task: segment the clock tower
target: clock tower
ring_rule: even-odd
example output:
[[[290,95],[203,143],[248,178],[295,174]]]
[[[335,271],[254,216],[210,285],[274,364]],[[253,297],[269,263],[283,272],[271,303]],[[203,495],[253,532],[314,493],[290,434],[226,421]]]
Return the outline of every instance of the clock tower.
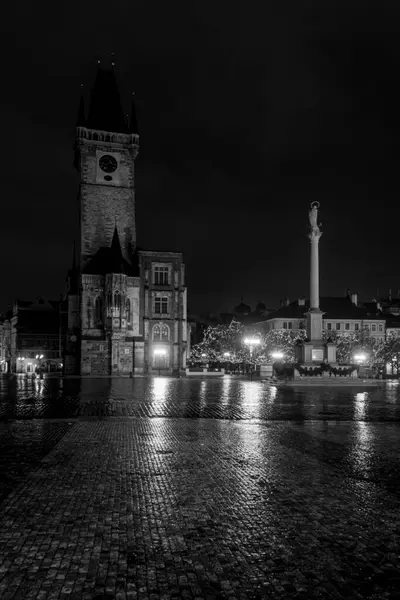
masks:
[[[135,202],[135,161],[139,148],[139,139],[134,106],[128,124],[123,112],[114,71],[99,67],[91,95],[88,113],[85,114],[83,96],[79,108],[75,145],[75,166],[79,175],[80,234],[79,239],[79,262],[74,261],[68,275],[65,308],[66,320],[63,364],[65,375],[127,377],[146,372],[181,372],[184,368],[188,350],[185,272],[181,253],[138,250],[136,245]]]
[[[137,130],[134,105],[129,125],[124,117],[114,71],[99,68],[91,95],[89,110],[86,119],[82,97],[77,124],[75,148],[75,165],[79,174],[80,234],[79,252],[81,269],[84,269],[101,248],[111,246],[114,229],[118,230],[123,258],[131,262],[136,243],[135,206],[135,178],[134,167],[139,148],[139,138]]]

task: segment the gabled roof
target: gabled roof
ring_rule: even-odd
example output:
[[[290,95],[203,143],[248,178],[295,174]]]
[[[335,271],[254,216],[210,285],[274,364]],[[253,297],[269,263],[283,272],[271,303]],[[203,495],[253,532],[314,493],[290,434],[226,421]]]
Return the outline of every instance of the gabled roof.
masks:
[[[322,297],[320,300],[320,307],[324,314],[323,316],[324,320],[335,319],[364,320],[362,319],[377,320],[385,320],[384,316],[375,308],[374,312],[369,308],[367,309],[360,306],[356,306],[349,297]],[[264,320],[281,319],[305,319],[307,311],[309,310],[309,302],[307,299],[304,305],[299,305],[297,300],[287,305],[282,307],[276,311],[268,315]]]
[[[128,276],[137,276],[139,273],[137,263],[137,254],[134,255],[134,264],[129,263],[123,256],[117,229],[115,226],[112,242],[110,247],[101,247],[93,258],[89,262],[82,272],[84,274],[93,274],[104,275],[113,273],[120,274],[124,274]]]

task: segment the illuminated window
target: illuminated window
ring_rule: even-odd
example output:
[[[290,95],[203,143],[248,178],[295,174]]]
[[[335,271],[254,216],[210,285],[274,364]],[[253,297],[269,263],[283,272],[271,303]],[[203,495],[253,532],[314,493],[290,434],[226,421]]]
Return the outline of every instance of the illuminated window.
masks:
[[[154,269],[154,284],[157,285],[168,285],[169,283],[169,267],[167,266],[155,266]]]

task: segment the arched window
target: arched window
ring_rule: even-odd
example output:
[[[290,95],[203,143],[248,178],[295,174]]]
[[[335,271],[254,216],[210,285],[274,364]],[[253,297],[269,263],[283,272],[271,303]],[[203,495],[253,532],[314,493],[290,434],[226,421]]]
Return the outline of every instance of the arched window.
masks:
[[[126,320],[129,324],[131,321],[131,303],[128,297],[126,300],[125,306]]]
[[[97,140],[96,141],[98,140],[98,135],[99,134],[95,133],[93,135],[93,140]]]
[[[112,300],[113,300],[112,296],[112,292],[110,291],[109,290],[107,297],[107,304],[110,309],[112,306]]]
[[[157,324],[153,326],[153,339],[154,341],[158,341],[161,340],[161,330],[160,325]]]
[[[161,329],[161,337],[162,341],[168,341],[169,339],[169,326],[164,324]]]
[[[121,297],[119,293],[120,292],[115,292],[114,295],[114,307],[119,310],[120,310],[121,306]]]
[[[102,325],[103,321],[103,303],[102,298],[98,296],[95,301],[95,321],[96,325]]]

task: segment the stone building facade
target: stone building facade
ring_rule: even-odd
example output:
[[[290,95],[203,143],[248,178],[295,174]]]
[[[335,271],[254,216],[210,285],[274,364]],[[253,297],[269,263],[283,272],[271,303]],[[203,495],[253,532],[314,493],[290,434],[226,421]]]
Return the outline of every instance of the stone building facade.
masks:
[[[126,122],[122,109],[114,71],[99,68],[91,96],[89,111],[86,116],[82,97],[79,111],[76,131],[75,166],[79,174],[80,236],[77,263],[74,252],[73,264],[68,276],[68,290],[65,301],[65,312],[67,321],[64,364],[66,375],[79,374],[83,376],[125,376],[152,371],[179,372],[185,368],[188,343],[185,273],[182,254],[178,253],[141,251],[136,245],[135,198],[135,159],[139,150],[139,140],[134,105],[131,112],[130,124]]]
[[[13,311],[10,320],[10,366],[9,371],[15,373],[28,373],[32,374],[38,371],[45,372],[62,372],[62,334],[60,318],[60,301],[51,301],[40,297],[33,301],[16,300],[13,307]]]

